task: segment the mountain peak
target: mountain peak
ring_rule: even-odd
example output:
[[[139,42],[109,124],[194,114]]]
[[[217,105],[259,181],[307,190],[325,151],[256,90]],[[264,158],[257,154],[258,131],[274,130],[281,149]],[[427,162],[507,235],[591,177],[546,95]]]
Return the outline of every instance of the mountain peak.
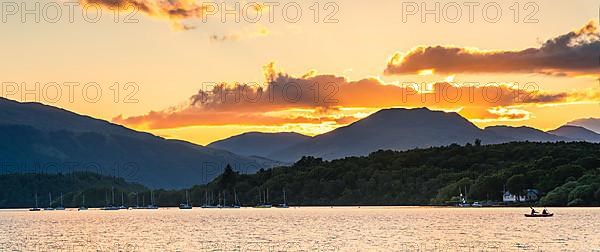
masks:
[[[508,139],[512,141],[523,141],[544,142],[567,141],[568,139],[527,126],[514,126],[501,125],[497,126],[490,126],[485,128],[484,131],[492,133],[503,138]]]
[[[578,119],[567,123],[567,125],[578,126],[582,127],[595,132],[596,133],[600,134],[600,118],[593,118],[592,117],[588,118]]]
[[[564,125],[554,130],[548,131],[548,133],[568,138],[574,140],[580,141],[595,142],[600,142],[600,134],[594,132],[590,130],[583,127],[570,125]]]
[[[290,147],[291,146],[310,139],[310,137],[298,133],[292,132],[266,133],[260,132],[247,132],[242,134],[230,137],[222,140],[216,141],[208,145],[207,147],[226,150],[244,156],[256,156],[265,157],[270,156],[273,152]]]
[[[458,117],[464,119],[458,113],[433,110],[431,110],[425,107],[420,108],[394,108],[382,109],[376,112],[365,118],[366,119],[378,119],[389,120],[394,118],[407,120],[412,119],[440,118],[441,117]]]
[[[435,111],[425,108],[408,109],[404,108],[381,109],[365,118],[346,126],[312,138],[288,149],[278,152],[269,158],[285,160],[295,160],[304,155],[309,155],[331,159],[349,156],[365,155],[381,149],[404,150],[415,148],[447,145],[455,143],[462,144],[484,138],[482,130],[458,114],[453,112]]]

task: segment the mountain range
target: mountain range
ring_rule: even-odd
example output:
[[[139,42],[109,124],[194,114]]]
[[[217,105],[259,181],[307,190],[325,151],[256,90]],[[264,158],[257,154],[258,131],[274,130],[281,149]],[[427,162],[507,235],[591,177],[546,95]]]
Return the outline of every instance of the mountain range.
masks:
[[[65,173],[75,171],[90,171],[106,175],[122,177],[129,181],[140,183],[153,188],[181,188],[208,182],[220,174],[228,163],[236,170],[245,173],[252,173],[260,169],[285,165],[297,161],[303,156],[321,157],[328,160],[353,156],[363,156],[380,149],[403,150],[458,144],[474,143],[479,139],[483,145],[519,141],[551,142],[562,141],[577,141],[600,142],[600,134],[580,126],[567,125],[547,132],[528,127],[495,126],[481,129],[455,112],[432,111],[426,108],[408,109],[384,109],[351,124],[323,134],[311,137],[295,133],[265,133],[251,132],[214,142],[205,147],[180,140],[170,140],[147,133],[137,131],[105,121],[81,115],[62,109],[37,103],[21,103],[0,97],[0,173],[40,172],[51,173]],[[594,120],[587,119],[588,126]]]
[[[248,132],[219,141],[214,142],[206,146],[212,148],[228,150],[237,154],[248,156],[257,156],[264,157],[273,156],[274,153],[280,150],[285,149],[310,139],[310,137],[297,133],[292,132],[270,133]],[[252,146],[260,146],[260,148],[248,148]]]
[[[283,163],[262,158],[255,158],[238,155],[228,151],[209,148],[178,140],[169,140],[147,133],[135,131],[119,125],[38,103],[22,103],[6,99],[0,97],[0,173],[27,172],[64,173],[74,171],[90,171],[106,175],[117,176],[155,188],[180,188],[208,182],[221,173],[226,165],[230,164],[239,171],[251,173],[259,169],[282,165]]]
[[[564,126],[548,132],[529,127],[494,126],[481,129],[457,113],[451,112],[433,111],[426,108],[408,109],[395,108],[381,110],[363,119],[344,127],[339,128],[330,132],[312,137],[298,143],[301,138],[296,137],[286,143],[287,133],[281,134],[269,134],[268,137],[255,133],[250,135],[244,134],[215,142],[220,148],[248,156],[265,156],[271,159],[289,162],[293,162],[304,156],[322,157],[328,160],[342,158],[350,156],[362,156],[381,149],[403,150],[458,144],[474,143],[476,139],[481,140],[482,144],[491,144],[526,141],[535,142],[577,141],[600,142],[600,134],[579,126]],[[265,137],[265,143],[271,142],[277,137],[279,150],[269,143],[267,152],[262,151],[263,142],[260,137]]]

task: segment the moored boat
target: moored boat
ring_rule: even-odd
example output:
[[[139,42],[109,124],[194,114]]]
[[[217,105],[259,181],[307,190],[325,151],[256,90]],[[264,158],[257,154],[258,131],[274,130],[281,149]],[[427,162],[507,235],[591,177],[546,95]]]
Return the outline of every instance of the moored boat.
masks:
[[[78,209],[78,211],[84,211],[89,209],[85,206],[85,194],[82,194],[82,204]]]
[[[65,208],[63,204],[63,195],[61,192],[60,201],[60,206],[56,207],[55,210],[65,210]]]
[[[283,189],[283,204],[279,204],[276,208],[289,208],[289,205],[287,204],[286,193],[285,189]]]
[[[259,204],[258,204],[252,208],[272,208],[272,204],[268,203],[268,187],[266,191],[264,191],[264,196],[260,195],[263,193],[259,191]]]
[[[55,209],[52,206],[52,199],[51,192],[49,192],[49,203],[48,207],[45,207],[44,210],[47,211],[52,211]]]
[[[41,210],[38,206],[38,201],[37,192],[35,195],[35,206],[34,208],[30,208],[29,211],[41,211]]]
[[[213,195],[211,191],[211,195],[209,198],[208,190],[205,190],[205,202],[201,207],[201,208],[206,209],[214,209],[219,208],[222,206],[214,205],[213,202]]]
[[[186,203],[184,203],[180,204],[179,209],[187,210],[192,209],[193,209],[192,205],[190,203],[188,191],[186,189]]]

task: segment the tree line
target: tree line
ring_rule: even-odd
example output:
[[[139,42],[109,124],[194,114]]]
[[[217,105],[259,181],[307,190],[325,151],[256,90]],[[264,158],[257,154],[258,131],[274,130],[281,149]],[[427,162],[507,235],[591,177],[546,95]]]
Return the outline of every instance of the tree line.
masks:
[[[185,202],[187,191],[194,206],[224,202],[233,203],[235,197],[242,205],[251,206],[264,202],[266,197],[274,204],[282,203],[285,189],[288,204],[325,206],[336,205],[448,205],[457,201],[459,193],[464,193],[471,201],[488,201],[501,202],[504,190],[516,195],[523,195],[526,189],[538,189],[541,195],[537,204],[549,206],[600,206],[600,144],[580,142],[538,143],[526,142],[486,145],[477,143],[401,151],[380,150],[363,157],[350,157],[329,161],[313,157],[303,157],[291,166],[260,170],[254,174],[242,174],[227,166],[223,173],[207,184],[179,190],[153,190],[155,202],[160,206],[175,206]],[[64,192],[64,202],[67,207],[79,206],[83,194],[91,207],[106,205],[107,194],[111,195],[114,187],[116,201],[120,206],[122,194],[126,206],[140,205],[143,198],[146,205],[150,202],[150,190],[144,186],[127,182],[121,179],[88,173],[67,174],[9,174],[0,176],[1,192],[0,207],[30,207],[35,192]]]

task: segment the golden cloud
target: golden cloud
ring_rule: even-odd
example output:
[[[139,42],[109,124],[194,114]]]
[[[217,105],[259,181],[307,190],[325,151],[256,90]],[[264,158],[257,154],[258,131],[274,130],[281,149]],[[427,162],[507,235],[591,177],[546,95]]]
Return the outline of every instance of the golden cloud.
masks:
[[[399,74],[417,74],[426,70],[441,73],[537,73],[561,76],[588,75],[599,76],[598,53],[600,49],[600,33],[598,29],[598,23],[590,20],[586,25],[577,30],[548,40],[538,48],[530,48],[518,51],[485,51],[476,49],[442,46],[420,46],[406,53],[395,53],[388,62],[385,73],[390,75]]]
[[[251,83],[209,83],[191,97],[184,106],[170,108],[160,111],[153,111],[144,115],[128,117],[120,116],[113,118],[114,122],[137,128],[150,129],[160,129],[207,125],[243,125],[266,126],[294,124],[321,124],[326,123],[344,125],[353,122],[378,109],[393,107],[426,107],[437,109],[459,111],[469,119],[512,120],[527,119],[530,113],[513,107],[522,105],[543,105],[573,102],[594,102],[600,98],[600,92],[546,92],[527,86],[520,87],[512,84],[460,85],[456,83],[440,82],[424,85],[411,83],[399,84],[384,83],[378,79],[370,78],[354,81],[335,75],[323,75],[307,74],[300,77],[296,77],[276,71],[272,63],[265,68],[266,85]]]

